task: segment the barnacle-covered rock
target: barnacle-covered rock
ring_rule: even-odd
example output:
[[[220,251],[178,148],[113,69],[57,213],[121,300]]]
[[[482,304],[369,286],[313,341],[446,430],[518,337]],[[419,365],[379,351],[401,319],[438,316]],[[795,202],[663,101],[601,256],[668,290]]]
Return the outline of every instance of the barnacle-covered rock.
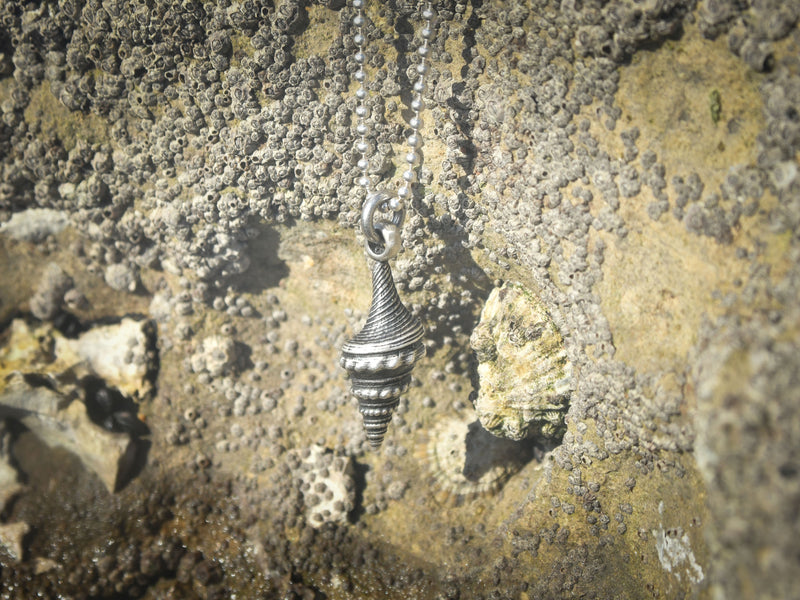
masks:
[[[661,40],[680,30],[682,19],[688,11],[686,3],[681,0],[664,0],[643,2],[635,0],[615,0],[605,3],[600,18],[602,22],[578,27],[575,39],[576,46],[582,54],[608,57],[616,62],[622,62],[639,48],[656,40]]]
[[[476,403],[476,409],[482,425],[496,436],[517,440],[533,435],[553,439],[564,433],[564,414],[568,405],[572,382],[572,367],[567,357],[562,337],[543,304],[520,283],[508,282],[492,291],[483,309],[480,322],[471,336],[471,345],[479,361],[478,372],[480,387]]]
[[[190,364],[194,373],[208,373],[213,377],[221,375],[230,371],[235,363],[237,357],[235,343],[230,337],[213,335],[204,339],[190,359]]]

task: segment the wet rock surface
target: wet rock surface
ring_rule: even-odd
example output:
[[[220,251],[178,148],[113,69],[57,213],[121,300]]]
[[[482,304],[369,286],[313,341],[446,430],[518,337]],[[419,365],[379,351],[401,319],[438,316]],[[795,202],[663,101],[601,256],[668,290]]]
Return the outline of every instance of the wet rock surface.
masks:
[[[424,162],[403,229],[404,249],[392,266],[400,295],[425,326],[427,353],[398,407],[380,454],[370,452],[337,360],[338,348],[362,326],[369,303],[369,275],[356,230],[363,196],[357,180],[352,9],[346,2],[136,2],[72,1],[0,4],[0,319],[3,338],[1,393],[7,394],[30,350],[26,384],[57,394],[67,386],[78,394],[70,403],[108,435],[138,436],[146,449],[129,482],[115,492],[75,453],[45,445],[19,413],[4,413],[3,453],[14,472],[3,471],[15,493],[3,495],[0,585],[2,598],[229,597],[566,598],[745,597],[754,588],[766,599],[798,596],[791,558],[797,556],[796,374],[799,270],[800,37],[796,2],[731,3],[708,0],[577,2],[440,2],[423,115]],[[573,375],[549,446],[520,442],[524,459],[477,427],[478,362],[469,344],[491,292],[505,281],[520,282],[556,325]],[[367,8],[368,124],[375,137],[368,172],[375,182],[397,178],[420,27],[416,2],[396,2]],[[153,347],[118,330],[127,319],[150,322]],[[8,342],[20,317],[31,331],[55,331],[28,345]],[[76,361],[54,368],[54,339],[67,339]],[[133,376],[144,391],[138,396],[124,384]]]

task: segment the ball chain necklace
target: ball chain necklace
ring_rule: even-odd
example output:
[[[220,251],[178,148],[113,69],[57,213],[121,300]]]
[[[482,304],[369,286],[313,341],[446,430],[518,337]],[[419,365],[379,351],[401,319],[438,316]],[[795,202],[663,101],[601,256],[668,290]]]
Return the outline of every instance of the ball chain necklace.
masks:
[[[400,235],[407,204],[412,198],[412,186],[416,177],[415,168],[421,164],[419,131],[422,125],[420,114],[424,107],[422,93],[425,89],[425,75],[428,70],[427,59],[433,34],[434,11],[429,1],[421,13],[425,23],[421,32],[422,42],[416,50],[421,59],[416,68],[418,77],[413,85],[414,95],[410,105],[413,115],[409,121],[411,131],[407,139],[409,149],[405,156],[407,167],[402,176],[402,184],[395,193],[384,190],[373,190],[368,175],[368,131],[365,80],[365,0],[353,0],[356,51],[354,58],[359,67],[354,78],[361,84],[356,92],[357,141],[355,147],[361,157],[357,164],[362,173],[357,182],[367,191],[359,224],[366,238],[366,253],[371,260],[372,278],[372,300],[366,323],[360,332],[342,346],[340,364],[348,371],[353,395],[357,398],[367,440],[373,448],[379,449],[401,395],[408,389],[414,364],[426,354],[423,342],[424,332],[421,322],[403,304],[396,289],[388,261],[396,255],[402,244]]]

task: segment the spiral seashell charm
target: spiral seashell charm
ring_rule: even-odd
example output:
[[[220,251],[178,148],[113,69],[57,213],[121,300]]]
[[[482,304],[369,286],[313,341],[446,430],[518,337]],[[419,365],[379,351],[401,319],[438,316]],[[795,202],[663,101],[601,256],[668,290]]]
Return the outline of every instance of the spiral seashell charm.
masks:
[[[380,447],[400,397],[409,388],[413,366],[426,353],[422,342],[424,331],[420,320],[412,315],[402,302],[396,289],[388,261],[373,262],[372,271],[372,301],[367,320],[362,330],[352,339],[343,345],[340,363],[350,376],[353,395],[357,397],[367,439],[374,449]]]

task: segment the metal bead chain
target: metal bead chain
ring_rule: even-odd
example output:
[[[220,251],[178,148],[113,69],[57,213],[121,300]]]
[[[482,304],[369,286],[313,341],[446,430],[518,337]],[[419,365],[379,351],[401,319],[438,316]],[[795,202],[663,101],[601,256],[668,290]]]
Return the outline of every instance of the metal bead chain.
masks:
[[[389,208],[396,212],[404,210],[406,201],[412,197],[412,185],[416,179],[415,167],[421,166],[421,157],[418,150],[421,143],[419,131],[423,123],[420,115],[425,106],[421,95],[426,90],[425,76],[429,69],[427,61],[430,50],[430,43],[434,35],[433,25],[434,13],[430,0],[421,14],[425,22],[421,32],[422,42],[417,49],[420,61],[416,68],[418,78],[413,85],[414,95],[410,105],[413,115],[409,121],[411,131],[407,139],[409,149],[405,156],[406,168],[402,175],[403,182],[397,192],[397,196],[389,200]],[[354,78],[361,84],[356,92],[357,104],[355,112],[357,117],[356,131],[359,136],[355,149],[362,155],[357,164],[362,173],[357,182],[370,194],[370,181],[368,175],[368,157],[369,145],[367,141],[368,127],[366,123],[368,112],[366,104],[367,92],[365,88],[366,74],[364,70],[366,59],[365,51],[366,38],[364,31],[366,20],[364,13],[365,0],[353,0],[353,7],[357,10],[353,21],[356,31],[353,39],[357,49],[354,59],[359,66]]]
[[[370,190],[370,183],[368,175],[368,164],[367,153],[369,149],[367,138],[368,128],[366,122],[368,111],[366,104],[367,92],[365,88],[366,74],[363,67],[366,61],[365,48],[366,38],[364,31],[366,20],[364,13],[364,0],[353,0],[353,6],[357,11],[353,21],[356,32],[353,40],[357,48],[354,59],[358,65],[358,70],[355,74],[355,78],[359,83],[359,87],[356,92],[357,104],[355,111],[357,118],[356,130],[359,137],[355,147],[361,156],[357,164],[358,168],[362,171],[362,175],[358,178],[358,184],[365,188],[368,194]]]

